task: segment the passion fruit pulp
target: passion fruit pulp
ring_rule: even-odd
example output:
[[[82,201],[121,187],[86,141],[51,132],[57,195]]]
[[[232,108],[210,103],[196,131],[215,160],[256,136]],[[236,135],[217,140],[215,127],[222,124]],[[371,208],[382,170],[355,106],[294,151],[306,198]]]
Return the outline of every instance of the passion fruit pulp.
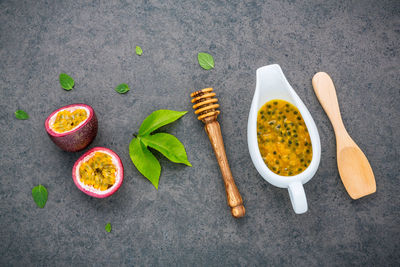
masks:
[[[91,106],[84,104],[73,104],[71,105],[65,106],[54,111],[48,116],[45,122],[45,128],[51,140],[62,149],[66,151],[75,152],[83,149],[89,145],[97,135],[98,125],[96,114]]]
[[[75,185],[84,193],[93,197],[100,198],[108,197],[117,191],[123,182],[123,165],[118,155],[111,150],[103,147],[96,147],[91,149],[79,158],[74,164],[72,174]]]

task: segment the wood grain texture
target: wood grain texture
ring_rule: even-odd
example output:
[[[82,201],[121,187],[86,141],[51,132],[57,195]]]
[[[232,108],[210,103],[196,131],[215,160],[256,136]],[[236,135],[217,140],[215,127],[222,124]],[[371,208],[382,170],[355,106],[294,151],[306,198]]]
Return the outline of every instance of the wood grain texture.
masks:
[[[217,108],[219,107],[218,100],[212,88],[204,88],[204,89],[191,93],[193,108],[198,116],[198,119],[205,123],[205,130],[208,136],[216,156],[217,161],[219,165],[226,191],[228,205],[230,206],[232,215],[237,218],[245,216],[245,210],[242,198],[234,181],[227,159],[222,136],[220,126],[216,119],[220,112]]]
[[[315,74],[312,80],[313,87],[318,99],[329,118],[333,126],[336,138],[337,154],[337,163],[340,176],[347,191],[351,198],[357,199],[376,192],[376,184],[373,172],[366,156],[352,139],[345,128],[341,117],[335,88],[332,80],[328,74],[320,71],[319,73]]]
[[[215,153],[216,158],[218,162],[224,183],[226,191],[228,205],[231,207],[231,212],[234,217],[243,217],[245,214],[245,209],[243,205],[243,201],[238,189],[233,178],[227,159],[222,136],[219,123],[215,120],[210,122],[206,123],[205,130],[209,138],[211,144]]]

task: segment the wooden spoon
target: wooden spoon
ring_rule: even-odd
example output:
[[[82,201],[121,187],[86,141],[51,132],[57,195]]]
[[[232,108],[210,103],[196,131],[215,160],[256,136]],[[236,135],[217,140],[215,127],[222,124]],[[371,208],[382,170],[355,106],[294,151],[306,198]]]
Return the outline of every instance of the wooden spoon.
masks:
[[[333,126],[336,138],[337,152],[337,161],[339,173],[343,183],[347,191],[351,198],[357,199],[376,192],[376,185],[374,175],[371,167],[365,155],[352,139],[346,130],[341,117],[335,88],[332,80],[328,74],[324,72],[319,72],[314,75],[312,82],[313,87],[318,99],[329,118]]]

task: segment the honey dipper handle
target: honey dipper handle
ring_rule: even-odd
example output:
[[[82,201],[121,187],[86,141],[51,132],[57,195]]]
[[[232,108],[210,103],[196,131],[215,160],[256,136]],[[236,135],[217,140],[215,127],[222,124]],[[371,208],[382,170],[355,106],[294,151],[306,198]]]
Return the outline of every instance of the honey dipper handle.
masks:
[[[235,183],[230,169],[226,155],[223,141],[219,123],[215,120],[205,124],[205,129],[211,143],[217,159],[220,169],[225,186],[227,196],[227,200],[228,204],[231,208],[231,212],[233,216],[237,218],[245,216],[245,209],[243,205],[243,201],[241,196]]]

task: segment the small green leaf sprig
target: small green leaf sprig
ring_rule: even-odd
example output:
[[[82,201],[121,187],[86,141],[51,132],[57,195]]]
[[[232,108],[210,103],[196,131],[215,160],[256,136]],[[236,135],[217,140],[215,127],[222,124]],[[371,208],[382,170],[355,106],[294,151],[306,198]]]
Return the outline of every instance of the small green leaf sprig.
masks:
[[[142,55],[143,51],[141,47],[140,46],[136,46],[135,50],[137,55],[140,56]]]
[[[44,208],[48,198],[48,194],[47,190],[44,186],[39,184],[39,185],[34,187],[32,190],[32,196],[34,201],[37,205],[40,208]]]
[[[112,228],[111,223],[107,223],[105,226],[105,230],[109,233],[111,232]]]
[[[122,83],[115,87],[115,91],[121,94],[123,94],[127,93],[130,89],[128,85],[124,83]]]
[[[29,119],[29,117],[28,113],[23,110],[16,110],[15,113],[15,117],[20,120],[25,120]]]
[[[158,110],[150,114],[141,124],[138,134],[131,141],[129,145],[129,152],[132,162],[141,174],[144,175],[158,190],[159,179],[161,171],[161,167],[159,162],[155,156],[149,151],[148,146],[158,151],[171,161],[175,163],[182,163],[188,166],[192,166],[188,160],[184,145],[174,136],[167,133],[159,133],[151,134],[152,132],[161,127],[173,122],[183,116],[188,111]]]
[[[59,81],[62,88],[68,91],[72,90],[75,84],[74,79],[68,75],[64,73],[61,73],[59,76]]]
[[[201,67],[206,70],[209,70],[214,68],[214,61],[213,56],[207,53],[198,53],[198,62]]]

